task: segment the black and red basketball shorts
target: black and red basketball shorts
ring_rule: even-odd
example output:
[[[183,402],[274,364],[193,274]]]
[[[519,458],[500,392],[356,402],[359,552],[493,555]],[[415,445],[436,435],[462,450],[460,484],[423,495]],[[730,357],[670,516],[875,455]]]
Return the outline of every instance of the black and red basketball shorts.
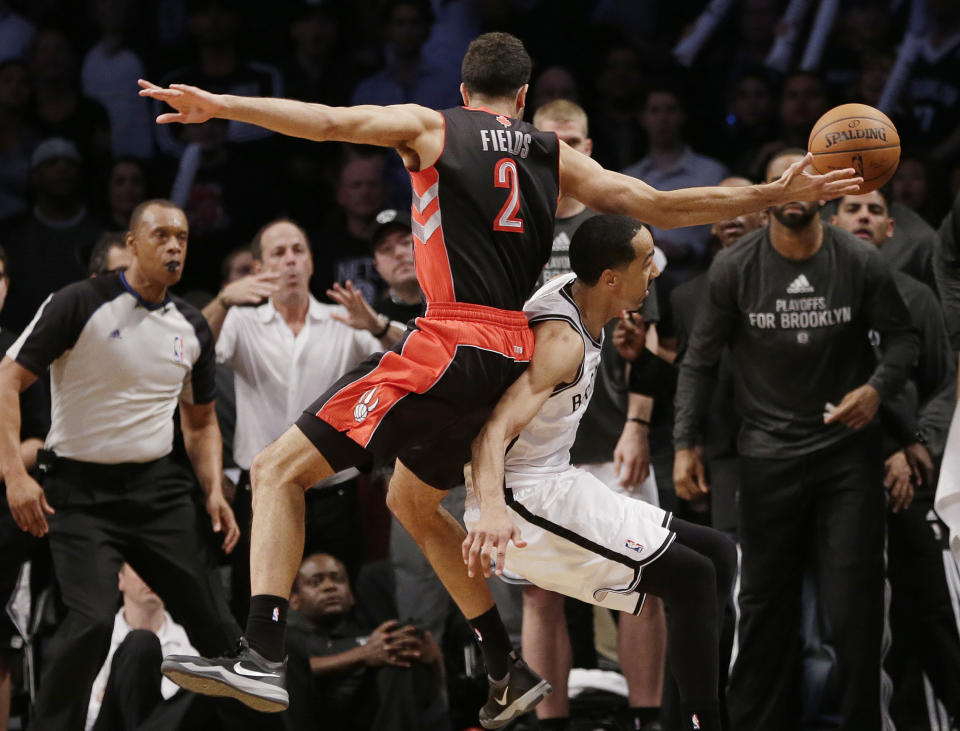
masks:
[[[396,457],[424,482],[444,490],[463,483],[463,466],[470,461],[471,443],[503,393],[527,367],[533,352],[533,335],[522,312],[507,311],[476,305],[454,303],[429,305],[425,317],[417,318],[393,349],[370,357],[338,380],[300,416],[296,424],[337,471],[352,466],[389,463]]]

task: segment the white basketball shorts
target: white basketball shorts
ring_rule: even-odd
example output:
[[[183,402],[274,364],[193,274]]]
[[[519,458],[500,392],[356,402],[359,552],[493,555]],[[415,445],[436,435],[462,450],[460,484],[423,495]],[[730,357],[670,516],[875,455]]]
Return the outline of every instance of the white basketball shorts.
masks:
[[[668,527],[673,514],[645,502],[618,494],[593,475],[581,469],[570,467],[559,474],[529,474],[507,473],[505,490],[508,506],[526,544],[522,550],[510,542],[506,552],[504,579],[529,583],[596,605],[637,614],[642,609],[643,595],[636,593],[643,567],[662,556],[676,536]],[[468,471],[465,522],[469,530],[474,526],[480,514]]]

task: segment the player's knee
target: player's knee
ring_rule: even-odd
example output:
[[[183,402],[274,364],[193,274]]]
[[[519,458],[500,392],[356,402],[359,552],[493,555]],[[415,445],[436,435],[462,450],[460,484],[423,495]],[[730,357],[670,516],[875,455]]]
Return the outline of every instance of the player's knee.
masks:
[[[525,586],[523,592],[523,613],[525,617],[530,613],[543,618],[563,618],[564,599],[563,595],[535,586]]]
[[[395,472],[388,486],[386,501],[387,507],[392,513],[411,534],[415,536],[422,521],[430,518],[436,514],[439,503],[435,491],[429,492],[416,484],[399,478]]]
[[[294,483],[300,485],[303,490],[309,488],[310,484],[301,484],[304,480],[291,468],[289,460],[285,459],[275,443],[270,445],[257,454],[253,461],[250,471],[250,479],[251,489],[255,497],[287,484]]]

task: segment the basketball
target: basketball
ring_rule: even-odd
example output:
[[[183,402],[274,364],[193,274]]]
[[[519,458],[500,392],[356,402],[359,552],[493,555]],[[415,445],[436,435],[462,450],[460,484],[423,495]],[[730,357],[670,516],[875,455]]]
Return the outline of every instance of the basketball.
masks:
[[[852,168],[864,179],[859,192],[866,193],[883,186],[895,174],[900,156],[900,140],[898,132],[890,119],[880,111],[867,105],[850,103],[838,106],[828,111],[815,124],[808,139],[808,150],[814,155],[813,166],[817,173],[824,174],[833,170]]]

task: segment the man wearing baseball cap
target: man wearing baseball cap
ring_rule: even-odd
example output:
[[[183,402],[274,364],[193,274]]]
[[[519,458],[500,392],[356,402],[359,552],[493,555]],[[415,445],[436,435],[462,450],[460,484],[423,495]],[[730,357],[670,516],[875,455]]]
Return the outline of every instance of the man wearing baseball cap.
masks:
[[[376,216],[376,224],[371,236],[371,246],[376,270],[388,287],[373,305],[375,310],[392,320],[404,323],[423,314],[423,301],[416,273],[409,210],[385,209]]]
[[[16,279],[2,314],[2,324],[14,330],[22,330],[48,295],[72,282],[86,278],[89,255],[101,231],[82,200],[82,161],[76,145],[67,139],[55,137],[43,141],[37,145],[32,156],[30,180],[35,197],[35,206],[14,225],[4,242],[7,247],[11,271],[16,272]]]

